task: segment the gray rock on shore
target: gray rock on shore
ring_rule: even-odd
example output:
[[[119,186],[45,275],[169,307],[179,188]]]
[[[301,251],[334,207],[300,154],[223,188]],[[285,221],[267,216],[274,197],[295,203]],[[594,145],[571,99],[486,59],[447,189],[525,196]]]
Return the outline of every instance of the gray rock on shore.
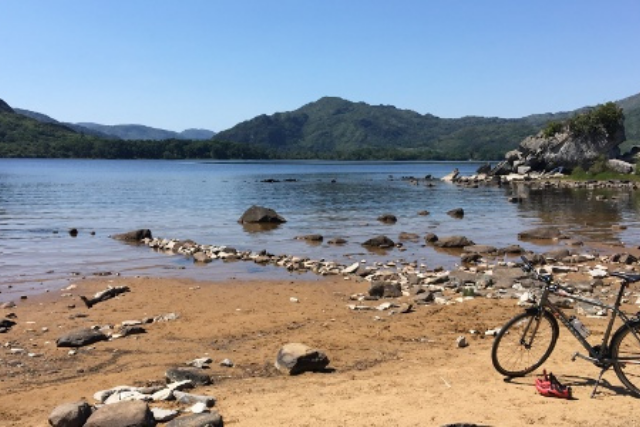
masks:
[[[80,427],[84,426],[86,422],[92,414],[93,409],[86,401],[80,401],[78,402],[61,404],[54,409],[49,416],[48,420],[51,427]]]
[[[195,414],[177,418],[169,422],[166,427],[223,427],[223,420],[221,416],[216,412],[210,412],[212,413]]]
[[[393,247],[395,246],[395,242],[386,236],[382,235],[375,237],[368,240],[361,245],[366,246],[384,248],[388,248]]]
[[[316,372],[324,370],[330,362],[328,358],[323,352],[300,343],[290,343],[283,346],[279,351],[276,358],[275,367],[280,371],[292,375],[296,375],[305,372]]]
[[[89,418],[84,426],[85,427],[153,427],[157,425],[154,417],[148,406],[144,401],[133,401],[124,401],[103,406],[93,413]]]
[[[109,339],[105,334],[100,331],[89,329],[77,329],[79,330],[72,331],[58,338],[56,342],[57,347],[80,347],[92,344],[101,341],[105,341]]]

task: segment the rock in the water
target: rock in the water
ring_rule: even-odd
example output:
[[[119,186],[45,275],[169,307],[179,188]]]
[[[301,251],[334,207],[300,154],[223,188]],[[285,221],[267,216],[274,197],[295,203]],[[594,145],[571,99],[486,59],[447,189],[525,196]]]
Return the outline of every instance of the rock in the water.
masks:
[[[367,246],[383,248],[387,248],[394,247],[395,245],[394,241],[387,237],[383,235],[382,235],[375,237],[366,241],[361,245],[366,246]]]
[[[380,215],[377,219],[382,222],[387,223],[395,223],[397,222],[397,218],[395,215],[386,213],[388,214],[386,214]]]
[[[463,218],[465,213],[463,209],[461,208],[455,208],[457,209],[453,209],[447,212],[448,215],[451,216],[455,218]]]
[[[470,245],[472,246],[467,246],[463,248],[463,251],[466,252],[470,253],[489,254],[495,253],[499,250],[495,247],[490,245]]]
[[[314,372],[324,370],[329,363],[328,357],[322,352],[300,343],[290,343],[283,346],[279,351],[276,358],[275,367],[282,372],[292,375],[296,375],[307,371]]]
[[[437,241],[438,241],[438,237],[436,234],[432,233],[427,233],[424,238],[426,244],[427,243],[433,243]]]
[[[179,382],[183,381],[188,380],[192,381],[194,385],[207,385],[211,384],[211,379],[203,370],[195,368],[176,367],[167,370],[165,375],[169,383],[174,382]]]
[[[221,416],[216,412],[210,412],[212,413],[197,414],[180,417],[173,420],[166,424],[166,427],[223,427],[223,420]]]
[[[92,407],[87,402],[81,401],[80,402],[70,403],[66,403],[58,406],[53,410],[49,416],[49,424],[53,427],[83,427],[92,413]]]
[[[79,329],[68,333],[58,338],[56,342],[57,347],[80,347],[92,344],[101,341],[109,340],[108,338],[103,332],[90,329]]]
[[[343,238],[338,237],[336,238],[329,239],[327,243],[329,244],[336,245],[341,245],[347,243],[347,240]]]
[[[560,239],[565,237],[560,230],[556,227],[540,227],[526,230],[518,234],[518,239],[546,240],[549,239]]]
[[[84,427],[154,427],[156,424],[154,417],[147,404],[141,401],[124,401],[108,405],[102,406],[89,417]]]
[[[464,236],[448,236],[446,237],[440,237],[437,241],[433,242],[434,246],[445,248],[463,248],[467,246],[471,246],[475,243]]]
[[[152,239],[152,232],[148,229],[140,229],[125,233],[113,235],[112,238],[118,240],[129,242],[139,242],[142,240],[147,238]]]
[[[242,224],[247,223],[283,223],[287,221],[274,210],[269,208],[253,205],[243,213],[238,222]]]
[[[459,171],[456,167],[450,174],[448,174],[441,178],[442,181],[449,182],[454,182],[458,179],[459,175]]]
[[[306,235],[296,236],[295,239],[300,240],[302,240],[312,242],[322,242],[323,240],[323,236],[319,234],[308,234],[310,235]]]

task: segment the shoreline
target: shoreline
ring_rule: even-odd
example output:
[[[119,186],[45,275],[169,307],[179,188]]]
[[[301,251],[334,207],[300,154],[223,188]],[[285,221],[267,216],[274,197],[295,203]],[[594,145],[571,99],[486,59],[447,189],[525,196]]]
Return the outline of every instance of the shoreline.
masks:
[[[0,418],[8,421],[8,427],[43,425],[50,411],[58,405],[83,399],[93,404],[93,393],[122,385],[149,386],[163,384],[165,370],[202,356],[214,359],[207,373],[214,380],[211,386],[197,387],[193,393],[216,397],[216,409],[228,425],[250,426],[303,425],[438,425],[460,422],[505,426],[528,424],[569,426],[576,425],[595,426],[605,421],[611,426],[622,426],[640,415],[637,400],[626,393],[611,370],[604,376],[607,382],[594,400],[588,397],[598,370],[586,363],[568,363],[576,344],[566,333],[562,334],[556,350],[545,366],[574,388],[575,401],[550,400],[534,393],[533,375],[505,383],[490,365],[491,336],[469,333],[499,327],[520,310],[515,295],[505,298],[461,298],[455,289],[442,288],[447,303],[416,304],[414,293],[374,300],[360,299],[370,290],[370,282],[356,277],[330,276],[314,280],[241,280],[213,282],[160,278],[105,278],[78,280],[71,288],[18,301],[17,306],[0,313],[15,312],[17,325],[0,337]],[[59,335],[75,328],[110,324],[113,334],[122,322],[165,314],[177,313],[176,321],[145,325],[147,332],[81,347],[73,354],[53,343]],[[332,373],[307,373],[292,377],[279,373],[273,365],[279,348],[289,342],[301,342],[326,352]],[[128,285],[132,290],[87,309],[78,297],[120,285]],[[602,335],[605,321],[598,318],[584,318],[596,338]],[[558,274],[573,284],[584,280],[584,271]],[[413,310],[405,314],[397,311],[401,303],[413,303]],[[457,349],[456,338],[464,335],[470,346]],[[185,409],[172,402],[151,405],[172,409]],[[226,357],[234,362],[232,369],[218,365]],[[393,304],[386,310],[374,309],[387,301]],[[372,307],[366,310],[348,308],[353,304]],[[26,353],[12,353],[15,348],[24,348]],[[619,264],[608,264],[610,268],[625,268]],[[591,268],[596,262],[583,263]],[[26,352],[39,354],[30,358]]]

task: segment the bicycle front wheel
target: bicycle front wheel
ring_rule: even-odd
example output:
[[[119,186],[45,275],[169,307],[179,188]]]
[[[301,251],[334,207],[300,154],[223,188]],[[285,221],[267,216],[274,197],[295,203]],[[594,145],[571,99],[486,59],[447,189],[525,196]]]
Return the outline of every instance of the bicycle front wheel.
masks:
[[[613,366],[617,376],[633,395],[640,398],[640,322],[633,322],[633,323],[622,325],[615,334],[612,340],[611,347],[611,354],[613,362]]]
[[[554,317],[546,311],[526,312],[518,315],[505,324],[495,338],[492,349],[492,360],[494,368],[500,373],[508,377],[520,377],[532,372],[542,365],[551,354],[555,346],[559,332],[558,324]]]

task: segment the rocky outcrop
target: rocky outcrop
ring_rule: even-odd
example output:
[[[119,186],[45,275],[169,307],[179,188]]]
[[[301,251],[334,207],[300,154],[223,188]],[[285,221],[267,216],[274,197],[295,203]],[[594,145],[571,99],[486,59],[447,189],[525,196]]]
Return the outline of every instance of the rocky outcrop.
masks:
[[[57,347],[81,347],[101,341],[105,341],[109,339],[105,334],[100,331],[89,329],[77,329],[79,330],[72,331],[58,338],[56,342]]]
[[[504,162],[499,163],[490,173],[494,175],[506,175],[512,173],[526,173],[530,171],[551,171],[557,169],[572,170],[577,167],[587,169],[599,158],[604,157],[608,159],[617,157],[620,153],[619,146],[626,138],[622,115],[619,120],[600,125],[593,122],[603,119],[599,112],[606,111],[607,104],[573,119],[583,118],[589,121],[589,125],[583,124],[583,131],[574,130],[569,122],[558,125],[557,131],[553,132],[548,128],[533,136],[528,137],[522,141],[517,149],[506,153]]]

